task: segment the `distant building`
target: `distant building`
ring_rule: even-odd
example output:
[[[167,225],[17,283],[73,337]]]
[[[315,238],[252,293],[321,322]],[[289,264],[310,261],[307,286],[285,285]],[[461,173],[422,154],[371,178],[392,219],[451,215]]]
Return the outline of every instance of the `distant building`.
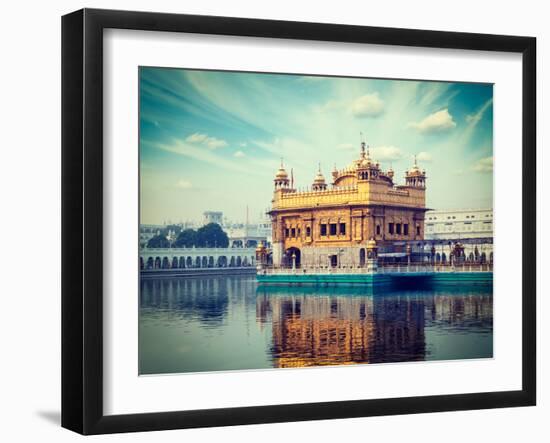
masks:
[[[426,213],[425,226],[425,237],[427,240],[450,239],[462,239],[489,238],[493,238],[493,213],[492,209],[460,209],[456,210],[434,210]]]
[[[434,246],[436,252],[435,257],[436,262],[445,262],[449,257],[450,251],[453,245],[460,244],[463,249],[463,254],[466,262],[493,262],[493,209],[456,209],[454,210],[435,210],[427,212],[425,218],[425,240]]]
[[[215,223],[221,226],[223,225],[223,212],[219,211],[205,211],[203,214],[203,225],[206,225],[210,223]]]

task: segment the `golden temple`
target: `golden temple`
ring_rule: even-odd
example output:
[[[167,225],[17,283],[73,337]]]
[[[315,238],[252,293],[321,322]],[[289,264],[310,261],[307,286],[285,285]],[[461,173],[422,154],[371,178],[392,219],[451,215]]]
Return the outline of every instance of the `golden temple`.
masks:
[[[382,170],[379,163],[371,158],[368,146],[362,141],[359,158],[341,170],[335,168],[332,172],[332,182],[329,186],[319,168],[310,188],[301,192],[294,187],[294,177],[290,179],[282,163],[274,178],[274,194],[270,214],[272,222],[272,244],[271,263],[276,266],[361,266],[365,264],[366,250],[370,240],[371,247],[386,247],[397,242],[424,240],[424,215],[426,211],[426,173],[417,166],[416,157],[412,168],[405,173],[405,184],[399,185],[394,182],[394,172],[391,167],[386,171]]]

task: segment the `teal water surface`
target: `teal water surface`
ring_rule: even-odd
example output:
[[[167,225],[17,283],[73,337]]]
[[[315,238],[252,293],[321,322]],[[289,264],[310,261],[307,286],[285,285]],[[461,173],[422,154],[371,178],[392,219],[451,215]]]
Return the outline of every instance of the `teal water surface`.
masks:
[[[493,318],[492,285],[474,286],[461,285],[423,288],[373,289],[362,287],[259,287],[254,276],[218,276],[212,277],[146,278],[140,284],[139,339],[139,374],[157,374],[350,364],[488,358],[493,356]]]

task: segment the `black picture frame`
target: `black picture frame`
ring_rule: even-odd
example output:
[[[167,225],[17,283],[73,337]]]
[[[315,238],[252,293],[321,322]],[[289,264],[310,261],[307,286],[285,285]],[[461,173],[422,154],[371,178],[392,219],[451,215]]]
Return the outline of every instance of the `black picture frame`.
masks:
[[[83,9],[64,16],[62,20],[62,426],[82,434],[95,434],[310,420],[524,406],[536,405],[536,71],[536,38],[357,26],[207,16]],[[313,403],[117,415],[103,415],[103,302],[102,298],[103,270],[103,31],[108,28],[307,40],[505,52],[522,54],[523,77],[522,118],[522,220],[523,224],[522,299],[522,390],[513,391]]]

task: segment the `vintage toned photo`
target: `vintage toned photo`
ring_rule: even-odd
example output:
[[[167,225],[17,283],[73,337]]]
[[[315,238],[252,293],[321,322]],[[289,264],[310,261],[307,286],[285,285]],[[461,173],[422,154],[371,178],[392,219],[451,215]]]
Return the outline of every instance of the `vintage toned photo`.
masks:
[[[416,362],[493,358],[493,84],[218,71],[155,67],[139,68],[139,132],[140,188],[139,253],[139,374],[144,375],[361,364]]]

